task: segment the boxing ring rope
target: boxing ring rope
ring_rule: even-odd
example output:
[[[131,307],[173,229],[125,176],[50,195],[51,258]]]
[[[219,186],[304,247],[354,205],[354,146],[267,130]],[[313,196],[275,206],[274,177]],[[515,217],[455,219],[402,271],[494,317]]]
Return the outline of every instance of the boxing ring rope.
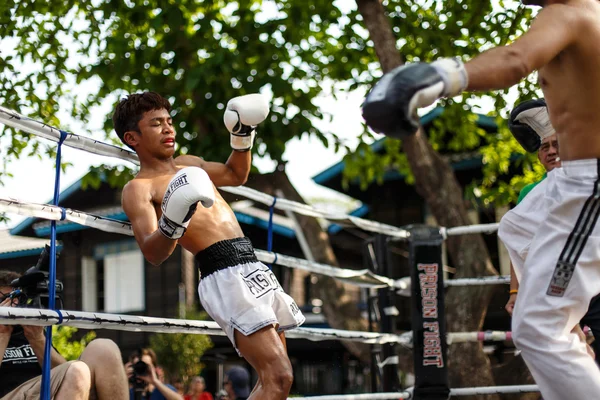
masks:
[[[0,106],[0,123],[19,129],[31,134],[56,142],[61,141],[61,132],[67,136],[62,143],[67,146],[95,154],[119,159],[139,165],[139,161],[136,154],[129,150],[89,138],[71,133],[67,133],[51,126],[22,115],[15,111]],[[408,231],[394,226],[364,219],[341,213],[331,213],[320,210],[308,205],[280,198],[274,203],[275,197],[247,187],[220,187],[223,191],[248,198],[257,202],[285,211],[292,211],[303,215],[322,218],[340,225],[353,226],[368,231],[382,234],[399,239],[407,239]],[[444,237],[470,233],[491,233],[497,230],[498,224],[483,224],[464,227],[440,228]]]
[[[332,277],[344,282],[362,287],[378,288],[387,287],[398,289],[401,295],[410,296],[410,289],[411,283],[409,278],[393,279],[375,274],[368,270],[350,270],[262,250],[256,249],[255,253],[260,261],[270,264],[276,264]],[[52,205],[31,203],[10,199],[0,198],[0,212],[11,213],[29,217],[34,217],[54,221],[67,221],[108,232],[132,236],[133,232],[130,223],[94,215],[79,211]],[[459,279],[446,281],[446,286],[465,286],[482,285],[505,284],[510,282],[510,277],[506,276],[499,277],[487,277]]]
[[[217,336],[226,336],[216,322],[153,317],[63,310],[0,307],[0,318],[1,324],[15,325],[22,324],[39,326],[62,325],[85,329],[106,329],[139,332],[202,334]],[[286,332],[286,337],[293,339],[305,339],[313,341],[342,340],[371,344],[395,343],[408,347],[412,347],[412,331],[401,334],[389,334],[372,332],[340,330],[327,328],[297,328]],[[487,341],[508,341],[512,340],[511,332],[493,331],[483,332],[452,332],[447,334],[448,344]]]
[[[215,322],[181,320],[138,316],[55,310],[0,308],[0,319],[5,324],[24,324],[46,326],[60,324],[89,329],[105,328],[119,330],[174,333],[178,332],[215,335],[225,335]],[[117,158],[139,165],[139,160],[134,152],[95,140],[63,131],[0,106],[0,123],[58,143],[56,185],[58,188],[60,165],[60,147],[64,145],[95,154]],[[353,226],[363,230],[382,234],[397,239],[408,239],[412,233],[401,228],[340,213],[328,213],[307,205],[271,196],[246,187],[221,187],[223,191],[248,198],[271,207],[300,214],[324,219],[345,226]],[[51,220],[51,244],[54,249],[57,221],[68,221],[114,233],[132,235],[131,224],[56,206],[20,202],[9,199],[0,199],[0,212],[14,213]],[[263,262],[283,265],[330,276],[359,286],[375,288],[390,287],[404,291],[411,288],[404,279],[395,280],[376,275],[367,270],[347,270],[256,249],[257,257]],[[301,338],[311,340],[345,340],[373,344],[395,343],[411,347],[413,332],[408,332],[402,335],[366,332],[346,331],[330,329],[297,328],[288,332],[287,337],[296,339]],[[510,332],[463,332],[446,334],[447,343],[502,340],[511,340]],[[522,386],[450,389],[451,396],[500,393],[519,393],[538,390],[534,384]],[[485,224],[461,227],[437,228],[444,239],[454,235],[482,233],[494,233],[498,228],[498,224]],[[405,392],[352,395],[318,396],[308,398],[314,399],[384,399],[412,398],[411,390]],[[506,284],[506,277],[488,277],[472,279],[463,279],[445,286],[492,284]],[[50,397],[47,390],[49,370],[48,366],[44,364],[43,397]],[[55,271],[56,253],[52,251],[51,279]],[[55,187],[54,203],[58,204],[57,191]]]
[[[450,389],[450,396],[454,397],[463,396],[502,394],[514,394],[535,392],[539,392],[538,385],[514,385],[512,386],[495,386],[471,388],[456,388]],[[290,400],[361,400],[410,399],[412,398],[412,389],[403,392],[391,393],[352,394],[348,395],[329,395],[321,396],[299,397],[290,398]]]
[[[162,318],[141,316],[59,310],[0,307],[0,321],[4,324],[14,325],[23,324],[40,326],[63,325],[86,329],[107,329],[124,331],[141,332],[202,334],[210,335],[226,336],[216,322]],[[409,340],[401,335],[359,331],[350,331],[320,328],[297,328],[286,332],[286,337],[294,339],[307,339],[312,341],[343,340],[371,344],[396,343],[409,346]]]

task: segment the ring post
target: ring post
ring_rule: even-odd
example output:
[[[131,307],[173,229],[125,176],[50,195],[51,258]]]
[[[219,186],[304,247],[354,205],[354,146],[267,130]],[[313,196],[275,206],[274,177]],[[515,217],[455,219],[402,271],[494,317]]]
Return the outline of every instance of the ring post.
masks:
[[[447,350],[442,256],[442,247],[443,239],[438,228],[422,225],[412,225],[405,227],[410,233],[409,241],[411,274],[413,347],[415,375],[414,400],[448,400],[450,393],[447,368]]]
[[[398,371],[398,365],[399,359],[396,350],[396,343],[387,343],[382,345],[382,358],[381,365],[382,387],[384,392],[394,392],[400,390],[400,383]],[[399,313],[396,305],[395,290],[387,287],[378,290],[379,307],[381,316],[380,329],[380,333],[395,333],[396,329],[396,317]],[[398,278],[394,272],[391,263],[389,251],[388,247],[389,237],[382,235],[378,235],[375,239],[375,254],[380,268],[379,273],[384,276],[391,278]]]
[[[378,359],[381,354],[381,345],[370,344],[370,389],[372,393],[379,392],[379,385],[382,380],[381,372],[378,366]],[[378,311],[378,294],[376,290],[370,288],[366,288],[368,325],[368,332],[374,332],[374,326],[381,326],[380,315]],[[377,259],[375,238],[371,237],[365,240],[363,248],[363,263],[366,269],[376,274],[381,274],[379,260]]]

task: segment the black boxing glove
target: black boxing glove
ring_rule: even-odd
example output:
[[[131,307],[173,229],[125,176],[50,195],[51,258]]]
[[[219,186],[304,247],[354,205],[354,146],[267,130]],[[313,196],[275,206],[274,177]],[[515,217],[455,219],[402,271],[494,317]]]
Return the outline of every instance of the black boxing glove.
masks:
[[[544,99],[535,99],[523,102],[519,104],[511,111],[508,123],[509,128],[512,134],[522,147],[528,152],[537,152],[541,145],[542,140],[554,134],[555,131],[550,121],[548,112],[547,105]]]
[[[442,97],[452,97],[458,95],[467,87],[468,81],[467,73],[462,62],[458,59],[444,58],[430,64],[424,63],[409,64],[395,69],[384,75],[367,95],[362,107],[363,116],[368,126],[377,132],[399,139],[416,133],[419,127],[418,108],[431,105],[438,99]]]

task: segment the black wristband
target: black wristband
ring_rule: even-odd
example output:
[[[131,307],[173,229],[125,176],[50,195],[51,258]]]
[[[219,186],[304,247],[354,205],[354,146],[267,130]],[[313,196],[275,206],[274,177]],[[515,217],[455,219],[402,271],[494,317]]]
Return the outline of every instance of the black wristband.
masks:
[[[158,227],[161,233],[165,236],[170,239],[178,239],[184,235],[186,228],[174,222],[169,219],[163,214],[160,218],[158,222]]]

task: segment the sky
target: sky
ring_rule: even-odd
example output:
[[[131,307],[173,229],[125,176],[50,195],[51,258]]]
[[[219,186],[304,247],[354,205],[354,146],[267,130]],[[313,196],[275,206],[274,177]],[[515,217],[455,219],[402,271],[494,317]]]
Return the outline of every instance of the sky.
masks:
[[[284,159],[288,161],[286,169],[292,183],[304,198],[309,201],[316,199],[327,199],[347,201],[346,197],[314,183],[311,178],[315,175],[333,165],[342,159],[344,152],[335,153],[332,149],[325,148],[319,140],[305,135],[302,139],[294,139],[287,143]],[[0,197],[9,197],[28,202],[45,203],[52,198],[54,186],[54,160],[46,158],[41,161],[36,158],[23,157],[9,165],[9,170],[15,177],[5,179],[4,186],[0,186]],[[361,104],[364,98],[365,92],[361,90],[339,94],[337,99],[324,95],[314,100],[315,104],[321,106],[333,115],[331,123],[321,122],[314,124],[323,131],[330,131],[346,141],[350,148],[354,148],[358,142],[356,138],[362,130]],[[63,161],[72,163],[65,173],[61,174],[60,188],[63,190],[81,178],[90,167],[104,164],[115,165],[123,162],[114,159],[103,157],[64,147],[63,152]],[[71,132],[81,135],[94,137],[102,140],[101,126],[103,117],[110,111],[108,100],[105,107],[96,113],[97,117],[84,124],[80,121],[74,121],[66,112],[58,117],[69,127]],[[272,171],[275,165],[270,159],[254,157],[253,164],[263,173]],[[355,5],[355,1],[339,0],[335,2],[341,7],[346,8]],[[0,138],[0,157],[6,148],[7,138]],[[9,227],[17,223],[23,218],[12,215]],[[484,105],[482,111],[488,111]],[[260,125],[257,131],[260,136]],[[227,134],[224,127],[223,134]]]

